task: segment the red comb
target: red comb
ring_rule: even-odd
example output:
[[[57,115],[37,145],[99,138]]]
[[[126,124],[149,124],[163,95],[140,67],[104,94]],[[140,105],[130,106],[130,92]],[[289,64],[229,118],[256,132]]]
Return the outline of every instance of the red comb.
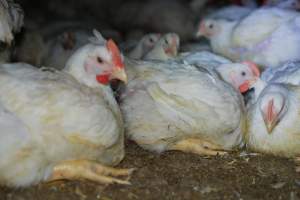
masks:
[[[260,71],[256,64],[250,61],[245,61],[241,63],[244,64],[245,64],[250,67],[250,68],[255,76],[258,77],[260,76]]]
[[[122,61],[120,52],[118,47],[112,39],[109,39],[106,44],[107,49],[111,52],[113,64],[117,67],[120,68],[124,68],[124,65]]]

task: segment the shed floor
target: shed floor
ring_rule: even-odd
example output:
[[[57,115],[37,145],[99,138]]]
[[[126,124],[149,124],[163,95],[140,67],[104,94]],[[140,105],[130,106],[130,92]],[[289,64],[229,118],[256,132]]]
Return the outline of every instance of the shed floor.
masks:
[[[43,184],[25,189],[18,189],[0,188],[0,199],[15,200],[83,200],[98,199],[105,200],[116,199],[120,200],[143,199],[190,199],[204,199],[208,200],[215,199],[274,199],[293,200],[300,199],[300,175],[293,170],[295,166],[292,160],[269,156],[261,155],[254,155],[240,156],[240,153],[234,153],[224,157],[203,157],[191,154],[187,154],[179,152],[167,152],[159,155],[144,150],[131,142],[127,144],[127,155],[119,167],[138,167],[137,171],[133,173],[131,180],[132,186],[124,186],[114,185],[108,186],[98,185],[87,181],[77,182],[76,181],[55,183],[50,185]]]

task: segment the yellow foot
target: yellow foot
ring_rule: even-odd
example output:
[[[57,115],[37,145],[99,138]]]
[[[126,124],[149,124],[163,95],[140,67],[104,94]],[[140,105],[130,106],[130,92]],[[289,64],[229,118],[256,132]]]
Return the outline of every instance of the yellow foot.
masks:
[[[200,155],[224,155],[228,153],[222,149],[219,145],[214,144],[204,140],[198,139],[186,139],[184,140],[178,141],[178,142],[172,145],[167,149],[172,150],[177,150],[190,153],[194,153]]]
[[[115,183],[119,184],[130,185],[129,179],[131,174],[135,169],[117,169],[110,167],[104,166],[98,163],[92,161],[84,160],[71,160],[69,161],[64,161],[54,166],[52,174],[47,181],[55,181],[64,179],[71,180],[79,180],[84,179],[100,183],[107,184],[111,184]],[[125,176],[128,177],[124,180],[117,178],[115,178],[119,176]]]

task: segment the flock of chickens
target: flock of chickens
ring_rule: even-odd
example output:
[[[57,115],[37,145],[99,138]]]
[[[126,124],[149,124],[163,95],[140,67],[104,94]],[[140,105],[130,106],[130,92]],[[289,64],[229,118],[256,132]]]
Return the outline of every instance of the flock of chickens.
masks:
[[[0,38],[1,42],[0,93],[0,184],[15,187],[22,187],[44,182],[66,179],[84,179],[107,184],[130,184],[129,179],[134,169],[118,169],[111,167],[117,165],[125,156],[124,142],[125,138],[132,140],[145,149],[156,152],[175,150],[202,155],[223,155],[233,150],[245,147],[251,150],[281,156],[297,158],[300,153],[300,15],[296,10],[300,4],[295,0],[279,1],[272,1],[259,8],[236,6],[229,6],[216,11],[201,20],[198,25],[194,34],[198,37],[206,37],[210,42],[212,51],[199,49],[207,49],[207,45],[200,42],[188,52],[180,52],[180,37],[175,33],[160,34],[152,33],[146,35],[131,49],[127,43],[120,44],[120,49],[112,39],[106,39],[95,29],[92,34],[85,31],[63,33],[47,43],[47,48],[31,49],[30,43],[44,45],[36,32],[26,36],[22,46],[16,46],[19,63],[10,62],[9,57],[15,34],[22,28],[24,15],[22,9],[11,0],[0,0]],[[34,61],[36,66],[24,63]],[[43,60],[38,56],[43,53]]]

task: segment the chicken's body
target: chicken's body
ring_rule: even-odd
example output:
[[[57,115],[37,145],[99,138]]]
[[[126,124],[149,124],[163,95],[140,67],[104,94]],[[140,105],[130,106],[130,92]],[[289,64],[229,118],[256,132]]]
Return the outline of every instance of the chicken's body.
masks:
[[[117,105],[109,88],[91,88],[81,84],[68,74],[60,72],[44,72],[23,64],[7,64],[0,68],[1,85],[0,90],[3,95],[0,100],[3,107],[1,120],[8,120],[11,125],[5,130],[1,125],[1,159],[0,166],[1,170],[0,181],[5,182],[9,185],[17,185],[21,186],[39,182],[47,179],[54,165],[60,161],[84,158],[88,160],[96,160],[108,165],[115,165],[124,157],[123,140],[123,128],[121,116]],[[5,115],[10,115],[9,119]],[[5,128],[6,121],[3,122]]]
[[[179,150],[201,154],[207,154],[214,155],[217,153],[213,147],[207,147],[206,152],[196,150],[198,148],[206,148],[199,142],[194,143],[189,140],[205,141],[215,145],[214,148],[229,150],[241,145],[244,121],[244,115],[241,97],[233,88],[218,78],[210,74],[204,69],[200,71],[192,66],[172,63],[154,62],[136,62],[128,61],[127,66],[130,77],[128,86],[121,99],[121,109],[124,115],[127,131],[127,136],[143,147],[150,150],[160,152],[168,150]]]
[[[276,67],[287,61],[294,61],[299,59],[300,47],[299,25],[300,17],[299,13],[288,10],[276,8],[262,8],[253,12],[245,18],[236,21],[220,20],[204,20],[198,33],[203,34],[210,38],[211,44],[214,51],[223,55],[236,61],[249,60],[258,64],[265,68],[266,67]],[[283,50],[282,46],[288,46],[288,49]]]
[[[12,186],[25,186],[44,181],[55,180],[63,178],[68,179],[85,178],[96,181],[107,183],[119,182],[119,180],[101,176],[97,173],[108,175],[103,172],[97,172],[98,165],[93,167],[90,161],[96,161],[105,165],[114,165],[120,162],[124,156],[123,131],[123,124],[120,111],[109,86],[101,84],[104,80],[96,78],[94,73],[101,74],[102,63],[91,62],[96,52],[99,59],[101,56],[106,62],[106,74],[112,59],[120,59],[115,46],[111,41],[107,42],[108,47],[103,46],[106,41],[101,41],[102,45],[98,44],[88,44],[77,51],[70,59],[63,72],[45,68],[39,69],[23,63],[1,65],[0,71],[1,83],[0,90],[2,94],[0,101],[1,105],[0,126],[1,130],[0,139],[1,144],[0,151],[1,158],[0,165],[0,184]],[[119,61],[114,65],[123,67]],[[91,71],[97,69],[97,72]]]
[[[300,103],[299,99],[300,95],[300,86],[292,86],[272,83],[263,90],[258,99],[249,109],[248,120],[248,132],[246,136],[246,142],[249,148],[259,152],[269,153],[270,154],[288,157],[293,157],[300,156],[300,121],[298,116],[299,114]],[[267,101],[272,102],[271,107],[274,106],[276,107],[268,110],[263,110],[261,109],[267,106],[263,106],[263,101]],[[277,123],[272,125],[272,130],[268,130],[267,123],[271,123],[269,121],[273,120],[274,116],[276,117]],[[269,119],[264,119],[264,112],[269,113]],[[277,109],[283,106],[281,110]],[[280,105],[281,102],[284,105]]]

